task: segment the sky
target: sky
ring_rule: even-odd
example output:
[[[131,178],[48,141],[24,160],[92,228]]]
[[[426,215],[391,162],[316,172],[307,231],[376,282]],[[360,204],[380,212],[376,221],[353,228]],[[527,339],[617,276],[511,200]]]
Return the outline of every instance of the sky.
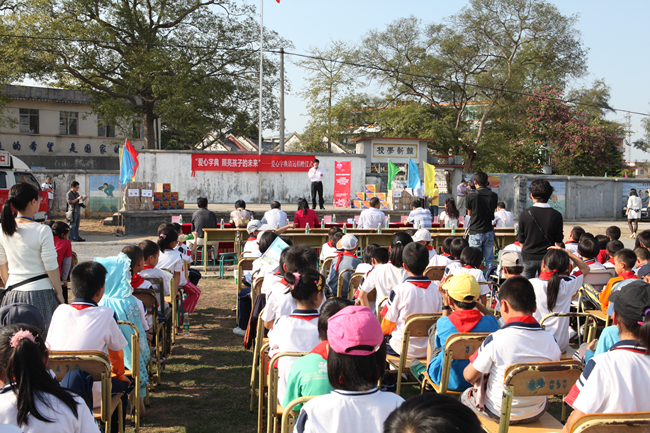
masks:
[[[650,2],[646,0],[624,0],[616,2],[609,0],[551,0],[565,16],[579,14],[577,28],[582,33],[582,42],[588,50],[588,73],[585,77],[573,83],[576,88],[591,84],[595,79],[603,79],[611,88],[610,105],[616,109],[650,113],[650,60],[648,45],[650,41],[650,27],[647,22],[650,15]],[[331,0],[325,1],[303,0],[281,0],[280,4],[272,0],[263,0],[264,4],[264,26],[279,33],[284,38],[293,42],[294,48],[284,50],[299,53],[307,53],[310,47],[324,47],[332,40],[341,40],[356,44],[371,29],[385,29],[387,24],[399,18],[413,15],[426,22],[439,22],[458,11],[468,3],[462,0],[444,2],[427,0]],[[285,132],[303,132],[307,122],[305,102],[298,93],[306,87],[305,74],[301,68],[291,62],[292,56],[285,56],[285,76],[291,86],[291,92],[285,95]],[[640,123],[642,116],[632,114],[632,141],[643,136]],[[632,160],[650,160],[650,154],[633,149]],[[624,113],[617,112],[608,116],[610,120],[624,122]],[[264,131],[264,136],[279,135],[279,131]],[[253,3],[258,9],[260,3]]]

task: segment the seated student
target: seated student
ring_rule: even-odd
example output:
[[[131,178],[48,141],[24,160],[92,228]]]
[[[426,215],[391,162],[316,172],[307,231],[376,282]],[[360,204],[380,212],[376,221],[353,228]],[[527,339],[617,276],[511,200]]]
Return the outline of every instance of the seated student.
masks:
[[[458,268],[463,266],[460,261],[460,257],[464,249],[469,247],[469,244],[467,240],[462,238],[456,238],[452,240],[450,247],[450,251],[451,261],[446,267],[443,275],[443,279],[450,274],[453,269]]]
[[[500,328],[498,321],[487,308],[478,302],[480,294],[480,286],[472,275],[464,273],[454,276],[450,276],[445,283],[440,285],[438,289],[442,295],[443,303],[443,317],[436,322],[435,333],[430,331],[427,354],[429,376],[434,383],[440,384],[444,357],[444,347],[449,336],[458,332],[492,333]],[[463,378],[463,371],[470,361],[454,360],[451,366],[448,389],[456,391],[463,391],[472,386]]]
[[[497,228],[503,228],[514,227],[514,216],[512,212],[507,211],[506,206],[504,202],[497,203],[496,211],[494,214],[495,217],[493,221],[493,225]]]
[[[384,318],[382,322],[382,330],[385,336],[389,336],[387,352],[392,355],[399,356],[401,352],[403,335],[407,317],[415,313],[436,313],[442,311],[442,298],[437,289],[438,285],[423,275],[428,263],[428,251],[424,245],[414,242],[405,247],[403,253],[403,263],[404,269],[408,274],[408,278],[402,283],[395,286],[391,291],[387,304],[382,312]],[[407,357],[412,358],[422,358],[426,356],[427,337],[410,337]]]
[[[331,227],[328,232],[328,242],[322,245],[320,254],[319,258],[322,262],[329,257],[333,257],[336,256],[336,248],[337,240],[333,240],[334,236],[338,233],[342,233],[342,230],[338,227]]]
[[[373,267],[372,259],[372,255],[375,250],[381,247],[377,244],[368,244],[364,249],[363,254],[361,259],[361,263],[358,264],[356,268],[355,273],[360,273],[367,274]]]
[[[598,262],[597,258],[600,251],[600,248],[597,241],[595,239],[583,236],[580,241],[578,247],[578,253],[586,265],[593,271],[601,271],[606,269],[605,266]]]
[[[634,252],[637,258],[637,260],[635,264],[637,277],[638,276],[643,267],[650,267],[650,251],[642,247],[634,248]]]
[[[329,271],[326,283],[328,289],[326,294],[337,296],[338,281],[340,272],[347,269],[356,269],[357,265],[362,262],[354,254],[358,246],[358,240],[353,234],[346,234],[337,242],[337,249],[342,251],[338,252],[335,260],[333,260]],[[343,297],[347,297],[350,278],[352,273],[348,272],[343,275],[342,294]]]
[[[298,308],[292,311],[290,315],[286,315],[277,319],[269,333],[269,359],[281,352],[311,352],[319,343],[318,323],[319,309],[325,298],[325,284],[323,276],[316,270],[307,268],[298,272],[284,274],[289,287],[287,290],[296,302]],[[287,379],[292,365],[296,358],[292,357],[281,358],[278,364],[278,401],[284,401]]]
[[[155,242],[148,240],[140,242],[139,246],[143,252],[143,258],[144,262],[143,269],[139,274],[144,278],[163,278],[163,287],[158,287],[154,286],[152,287],[154,291],[163,290],[163,296],[170,296],[170,283],[171,279],[168,274],[155,267],[159,262],[160,248]]]
[[[650,249],[650,230],[643,230],[642,232],[638,233],[635,242],[635,248],[640,247],[648,249]]]
[[[317,396],[326,394],[333,390],[330,384],[327,373],[328,346],[327,339],[328,319],[347,306],[353,305],[351,301],[345,298],[335,297],[327,300],[322,306],[318,320],[318,332],[320,343],[307,355],[296,359],[291,367],[288,377],[286,391],[282,406],[285,407],[293,400],[300,397],[309,396]],[[302,404],[293,407],[293,411],[300,411]]]
[[[424,200],[417,198],[412,202],[412,210],[407,218],[407,222],[411,223],[417,229],[422,228],[426,228],[430,229],[432,226],[432,221],[431,212],[423,207],[424,205]]]
[[[614,258],[617,252],[625,248],[622,242],[617,240],[615,240],[607,243],[606,249],[608,257],[608,260],[604,263],[605,269],[614,269],[615,265]]]
[[[172,225],[178,234],[178,241],[176,246],[174,249],[180,252],[183,259],[187,264],[188,275],[187,280],[197,287],[199,282],[202,277],[200,271],[195,268],[189,267],[193,264],[192,251],[188,246],[183,243],[185,239],[185,235],[183,234],[181,225],[178,223],[172,223]]]
[[[364,282],[360,285],[359,298],[360,305],[370,307],[370,302],[367,294],[376,289],[376,298],[378,303],[389,295],[393,287],[404,282],[408,276],[407,272],[403,267],[403,261],[402,256],[404,248],[412,241],[411,235],[401,232],[397,232],[392,236],[390,250],[389,262],[385,264],[377,264],[367,276]]]
[[[65,351],[84,351],[95,350],[108,353],[111,361],[112,384],[113,395],[126,390],[130,383],[129,379],[125,377],[124,348],[129,345],[116,322],[115,313],[111,308],[97,305],[105,293],[105,280],[107,272],[104,266],[96,262],[83,262],[74,267],[71,273],[71,282],[72,290],[75,300],[70,304],[61,304],[54,312],[47,337],[47,345],[50,350]],[[93,387],[94,407],[99,407],[101,402],[101,388],[98,384]],[[116,410],[112,417],[111,425],[113,433],[118,431],[118,416]],[[128,402],[125,395],[122,399],[124,406]]]
[[[262,255],[259,249],[258,236],[262,227],[262,223],[258,220],[251,220],[246,227],[249,237],[246,242],[242,251],[242,257],[254,257],[256,258]]]
[[[413,237],[413,241],[419,243],[423,244],[427,249],[429,254],[429,260],[432,260],[437,254],[436,250],[429,244],[432,240],[431,234],[430,234],[429,230],[425,229],[419,229]]]
[[[620,240],[621,232],[620,228],[616,226],[611,226],[606,229],[606,235],[609,241],[610,240]]]
[[[257,279],[264,276],[268,273],[272,273],[277,271],[277,268],[272,268],[264,267],[262,261],[259,257],[253,262],[251,271],[243,276],[250,285]],[[264,231],[258,236],[259,246],[259,250],[262,256],[279,236],[273,231]]]
[[[608,259],[607,254],[607,249],[606,251],[607,244],[610,240],[607,236],[603,235],[597,235],[595,238],[599,245],[600,250],[598,255],[597,260],[599,263],[604,264],[606,263]]]
[[[480,268],[483,262],[483,253],[479,248],[471,247],[465,247],[460,255],[460,262],[461,266],[452,268],[447,276],[443,278],[443,282],[452,275],[469,274],[473,276],[479,284],[481,289],[480,302],[485,306],[487,295],[491,292],[488,284],[480,284],[483,283],[488,283],[483,272]]]
[[[263,294],[267,297],[267,301],[273,287],[284,280],[284,260],[289,249],[290,248],[286,248],[281,252],[279,260],[278,268],[275,272],[266,274],[261,288],[261,294]]]
[[[393,393],[380,391],[376,384],[383,375],[386,364],[386,344],[383,340],[382,331],[376,317],[369,308],[361,306],[349,306],[340,311],[328,320],[328,357],[327,368],[329,381],[334,390],[328,394],[314,398],[303,406],[295,425],[295,433],[363,432],[368,433],[382,433],[384,422],[390,413],[404,402],[403,398]]]
[[[371,263],[372,267],[366,274],[362,280],[360,286],[364,283],[370,273],[374,270],[377,265],[385,264],[389,263],[390,252],[387,248],[379,247],[374,250],[372,254]],[[354,296],[356,300],[354,305],[361,305],[360,299],[361,291],[359,286]],[[376,301],[369,301],[369,307],[374,311],[376,307]]]
[[[622,249],[617,252],[614,257],[615,269],[617,276],[609,280],[607,284],[600,293],[599,298],[601,309],[606,314],[609,306],[609,300],[610,295],[620,283],[626,280],[634,280],[639,278],[632,272],[632,270],[636,261],[636,256],[632,250],[626,249]],[[632,281],[628,281],[626,284]]]
[[[446,237],[442,244],[442,248],[443,252],[442,254],[437,254],[430,259],[428,266],[433,267],[440,267],[444,266],[445,268],[450,262],[451,264],[452,258],[450,252],[451,243],[456,238],[452,237]]]
[[[620,333],[620,341],[612,346],[608,351],[590,360],[579,379],[565,399],[565,401],[575,409],[568,419],[563,432],[568,432],[571,425],[577,418],[585,414],[606,413],[626,413],[650,411],[650,400],[641,397],[650,387],[650,359],[649,355],[650,336],[650,287],[647,283],[635,282],[612,294],[609,300],[614,303],[614,313],[613,320]]]
[[[384,423],[383,433],[461,433],[484,433],[480,420],[471,410],[454,398],[446,395],[429,392],[409,399],[391,413]]]
[[[57,260],[60,273],[63,297],[64,297],[65,303],[68,303],[68,291],[67,282],[69,281],[72,259],[72,245],[68,238],[70,229],[67,223],[59,221],[52,223],[52,229],[54,241],[54,245],[57,253]]]
[[[23,323],[19,325],[10,325],[0,328],[0,384],[5,387],[0,395],[0,425],[7,424],[17,426],[25,433],[53,433],[57,432],[76,433],[99,432],[94,416],[82,397],[60,386],[56,379],[51,376],[46,366],[50,354],[42,333],[37,328]]]
[[[565,246],[566,250],[574,254],[578,254],[578,248],[581,236],[585,234],[585,230],[579,226],[574,226],[569,235],[569,240],[565,241]]]
[[[534,286],[524,277],[512,277],[500,286],[499,295],[501,316],[506,325],[489,336],[481,345],[478,351],[470,359],[470,363],[464,370],[464,378],[470,383],[476,384],[483,374],[488,374],[484,411],[477,408],[476,393],[472,387],[461,394],[461,402],[483,417],[499,422],[503,395],[503,382],[506,369],[513,364],[523,362],[547,362],[560,360],[561,352],[552,334],[544,331],[533,316],[536,307]],[[543,415],[547,407],[547,397],[535,397],[513,398],[510,424],[526,423],[533,422]]]
[[[584,280],[584,276],[590,272],[590,268],[578,257],[570,251],[551,246],[543,259],[539,277],[529,280],[534,287],[537,307],[533,315],[539,323],[546,315],[553,313],[570,313],[572,299],[576,296]],[[566,351],[569,344],[569,317],[551,317],[544,322],[545,330],[554,336],[562,352]],[[570,259],[577,266],[578,271],[568,275],[571,271]]]
[[[150,289],[153,285],[138,274],[143,270],[144,264],[143,252],[138,246],[130,245],[123,248],[122,251],[130,260],[130,273],[131,277],[130,284],[133,289]],[[153,318],[150,312],[149,315],[141,299],[135,298],[138,306],[143,327],[147,334],[147,338],[151,341],[153,336],[149,331],[153,326]]]

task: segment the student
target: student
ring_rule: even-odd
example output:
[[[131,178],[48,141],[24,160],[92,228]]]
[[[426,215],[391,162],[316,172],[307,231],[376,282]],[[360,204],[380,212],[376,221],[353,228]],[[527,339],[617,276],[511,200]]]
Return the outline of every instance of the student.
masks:
[[[434,248],[429,244],[432,240],[431,234],[430,234],[429,230],[425,229],[418,229],[413,238],[413,242],[419,243],[423,245],[427,248],[429,255],[429,260],[432,260],[437,254]]]
[[[581,236],[585,234],[585,230],[579,226],[574,226],[569,235],[569,240],[565,242],[565,246],[566,250],[574,254],[578,254],[578,248]]]
[[[568,432],[571,425],[577,418],[585,414],[604,413],[626,413],[650,411],[650,400],[641,397],[650,387],[650,356],[648,358],[650,343],[650,285],[641,283],[632,283],[611,295],[609,300],[615,304],[613,322],[620,332],[620,341],[612,346],[608,351],[590,360],[579,379],[565,399],[565,401],[575,409],[568,419],[563,432]]]
[[[484,433],[480,420],[474,413],[455,398],[445,395],[430,392],[409,399],[391,413],[384,423],[384,433]]]
[[[587,237],[583,237],[580,241],[578,247],[578,253],[582,258],[586,265],[593,271],[601,271],[606,269],[605,266],[598,262],[597,258],[600,251],[600,248],[598,243],[595,239]]]
[[[465,273],[454,276],[450,276],[446,282],[440,285],[438,289],[442,295],[443,305],[442,311],[443,317],[436,322],[435,332],[430,332],[427,354],[428,374],[434,383],[440,384],[444,357],[444,347],[449,336],[456,333],[478,332],[489,333],[495,332],[500,327],[498,321],[487,308],[478,302],[480,295],[480,286],[472,275]],[[451,366],[448,389],[456,391],[463,391],[472,385],[463,378],[463,371],[470,361],[454,360]],[[434,355],[434,351],[438,352]]]
[[[202,277],[201,273],[197,269],[189,267],[193,264],[193,255],[191,250],[188,246],[184,244],[185,235],[183,234],[181,225],[178,223],[172,223],[172,225],[178,234],[178,238],[176,247],[174,249],[180,252],[184,262],[186,263],[187,269],[187,279],[196,287]]]
[[[633,280],[638,278],[632,270],[636,261],[636,256],[632,250],[626,249],[622,249],[615,253],[613,258],[614,262],[614,268],[618,276],[610,279],[606,285],[600,293],[599,298],[601,305],[601,309],[604,313],[608,313],[609,301],[610,295],[620,283],[626,280]],[[619,241],[611,241],[615,243]]]
[[[261,294],[265,295],[267,299],[267,302],[273,286],[279,283],[284,281],[284,261],[289,248],[285,248],[281,252],[278,265],[278,268],[275,272],[266,274],[261,288]]]
[[[463,238],[454,238],[451,243],[450,248],[450,252],[451,260],[445,269],[443,276],[443,278],[450,274],[452,270],[458,267],[463,267],[460,261],[460,257],[464,249],[469,247],[469,244],[467,240]]]
[[[519,252],[513,251],[508,251],[503,254],[501,258],[501,264],[505,278],[508,279],[516,276],[520,276],[523,272],[524,267],[523,262],[523,258]]]
[[[514,216],[511,212],[507,211],[506,206],[504,202],[498,202],[496,208],[495,217],[493,221],[493,225],[497,228],[510,227],[514,227]]]
[[[65,432],[74,433],[99,432],[95,419],[83,398],[61,387],[57,381],[50,374],[46,367],[49,356],[49,351],[41,332],[32,326],[21,324],[0,327],[0,384],[5,386],[0,394],[0,425],[7,424],[17,426],[25,433],[52,433]]]
[[[249,284],[251,284],[260,277],[264,277],[268,273],[272,273],[277,271],[277,268],[263,266],[263,261],[259,258],[253,261],[251,272],[243,274]],[[264,231],[259,235],[258,240],[260,256],[264,254],[278,237],[278,235],[273,231]]]
[[[349,269],[356,269],[357,265],[362,262],[354,254],[358,246],[358,240],[353,234],[344,234],[337,244],[338,251],[336,258],[332,262],[328,275],[326,283],[328,290],[327,294],[336,296],[337,292],[339,273],[344,270]],[[350,278],[352,273],[348,272],[343,275],[342,293],[342,297],[347,297]]]
[[[552,334],[544,331],[532,315],[536,311],[535,291],[531,283],[524,277],[515,277],[507,280],[500,288],[499,293],[501,316],[506,325],[492,334],[482,343],[478,351],[470,359],[470,363],[465,369],[463,375],[468,382],[475,384],[484,374],[488,375],[484,410],[477,409],[474,388],[467,389],[461,396],[461,402],[483,417],[499,422],[503,395],[503,383],[505,371],[510,365],[521,362],[547,362],[560,360],[561,352]],[[547,397],[535,397],[513,398],[510,424],[529,423],[539,419],[547,409]]]
[[[154,242],[149,240],[145,240],[138,245],[143,250],[143,258],[144,262],[143,269],[140,273],[141,276],[145,278],[163,278],[163,287],[159,287],[153,286],[153,290],[158,292],[163,289],[163,296],[170,296],[170,284],[171,278],[168,273],[163,272],[161,269],[156,268],[159,260],[160,250],[159,246]]]
[[[294,228],[306,228],[306,224],[309,224],[310,228],[318,227],[320,223],[317,215],[315,211],[309,208],[309,205],[306,199],[302,198],[298,200],[298,209],[294,216]]]
[[[408,216],[407,221],[412,224],[416,229],[423,228],[432,228],[432,220],[431,213],[428,209],[424,209],[424,204],[423,199],[416,198],[412,203],[412,210]]]
[[[610,240],[620,240],[621,232],[620,228],[616,226],[611,226],[606,229],[606,235],[609,241]]]
[[[318,332],[320,343],[307,355],[296,359],[291,367],[287,381],[287,388],[282,406],[285,407],[293,400],[300,397],[309,396],[317,396],[326,394],[333,390],[330,384],[327,374],[327,369],[328,349],[327,336],[328,322],[329,318],[347,306],[353,305],[352,301],[345,298],[334,297],[327,300],[322,306],[318,320]],[[300,411],[302,404],[293,407],[293,411]]]
[[[607,243],[606,249],[608,257],[607,262],[603,263],[606,269],[612,269],[615,267],[614,258],[617,252],[625,248],[622,242],[617,240],[614,240]]]
[[[440,227],[459,227],[459,222],[460,214],[452,197],[445,199],[444,210],[440,215],[439,219]]]
[[[336,257],[336,247],[338,240],[334,240],[334,236],[338,233],[343,233],[339,227],[331,227],[328,232],[328,242],[322,245],[319,260],[323,261],[329,257]]]
[[[608,259],[607,256],[607,252],[606,248],[607,244],[610,240],[607,236],[603,235],[597,235],[595,238],[599,245],[600,250],[598,255],[597,257],[597,261],[602,264],[606,263]]]
[[[361,306],[349,306],[340,311],[328,320],[328,342],[329,346],[327,368],[329,381],[334,390],[328,394],[314,398],[304,405],[295,424],[295,433],[328,433],[332,432],[345,433],[361,432],[368,433],[382,433],[384,422],[390,413],[405,401],[394,393],[380,391],[376,384],[383,375],[386,363],[386,344],[383,340],[382,330],[375,316],[369,308]]]
[[[416,242],[412,242],[405,247],[403,253],[403,268],[409,274],[404,282],[397,285],[391,290],[387,305],[382,313],[384,317],[382,324],[382,330],[385,336],[390,336],[387,352],[392,355],[399,356],[402,348],[402,339],[407,317],[411,314],[418,313],[436,313],[442,311],[442,298],[437,289],[438,285],[423,275],[428,263],[428,252],[425,246]],[[408,349],[408,358],[421,358],[426,357],[427,337],[410,337]]]
[[[442,266],[446,267],[450,263],[452,262],[452,258],[450,252],[451,243],[456,238],[452,237],[448,237],[443,240],[442,246],[442,254],[437,254],[430,259],[428,266],[442,267]]]
[[[367,276],[365,280],[360,286],[359,297],[360,305],[369,307],[368,293],[376,289],[376,298],[378,302],[388,296],[393,287],[404,282],[408,276],[407,272],[403,267],[403,261],[402,256],[404,249],[412,240],[411,236],[402,232],[397,232],[392,237],[391,241],[389,262],[385,264],[377,264]]]
[[[361,263],[358,264],[356,268],[355,273],[363,273],[364,275],[373,268],[372,257],[373,252],[380,247],[378,244],[369,244],[364,248],[363,253],[361,260]]]
[[[369,274],[373,271],[377,265],[385,264],[389,263],[390,252],[387,248],[379,247],[374,250],[372,254],[371,261],[371,268],[366,274],[362,280],[360,286],[364,283]],[[361,305],[360,298],[361,291],[358,287],[354,296],[356,300],[354,305]],[[374,311],[376,308],[376,301],[369,301],[369,307]]]
[[[252,213],[246,209],[246,204],[244,200],[237,200],[235,204],[236,210],[230,213],[230,223],[239,228],[245,228],[253,218]]]
[[[317,270],[308,268],[298,272],[284,274],[288,287],[287,291],[296,302],[297,308],[288,315],[283,316],[277,319],[269,333],[269,359],[281,352],[311,352],[319,343],[318,323],[319,309],[325,298],[324,292],[325,288],[324,278]],[[284,401],[284,395],[286,388],[287,380],[291,366],[296,358],[292,357],[283,357],[278,364],[278,401]]]
[[[130,260],[130,269],[131,279],[130,284],[133,289],[151,289],[152,285],[149,281],[145,280],[140,274],[144,267],[144,256],[142,251],[138,246],[130,245],[123,248],[122,251]],[[153,319],[152,312],[148,312],[143,303],[140,299],[135,298],[138,306],[143,327],[146,333],[147,338],[151,341],[153,336],[150,330],[153,326]]]
[[[68,303],[68,291],[67,282],[69,281],[72,259],[72,243],[68,240],[69,230],[69,226],[64,222],[58,221],[53,223],[52,230],[54,240],[54,244],[57,254],[57,259],[61,280],[62,292],[65,303]]]
[[[575,297],[583,283],[585,275],[589,274],[590,269],[581,259],[571,252],[555,247],[547,252],[542,262],[541,271],[538,277],[530,280],[535,292],[537,309],[533,315],[539,323],[546,315],[556,312],[561,313],[569,313],[571,306],[571,300]],[[554,336],[562,352],[566,351],[569,344],[569,317],[551,317],[544,322],[545,330]],[[578,271],[570,275],[571,269],[570,259],[577,266]]]
[[[243,248],[242,257],[252,257],[256,258],[262,255],[259,248],[258,236],[262,227],[262,223],[258,220],[251,220],[246,227],[249,237],[246,242]]]
[[[484,256],[482,251],[477,248],[468,246],[461,251],[460,258],[460,262],[461,266],[457,266],[452,268],[446,278],[452,275],[469,274],[473,276],[479,284],[481,289],[480,298],[480,302],[485,305],[487,296],[491,291],[486,279],[484,274],[480,267],[482,265]]]
[[[358,228],[372,229],[376,229],[379,227],[386,228],[386,217],[384,213],[380,209],[381,202],[379,198],[373,197],[369,203],[370,207],[368,209],[361,211],[358,222]]]
[[[635,264],[637,277],[641,271],[643,267],[650,267],[650,251],[644,248],[639,247],[634,249],[634,252],[637,258],[637,260]]]

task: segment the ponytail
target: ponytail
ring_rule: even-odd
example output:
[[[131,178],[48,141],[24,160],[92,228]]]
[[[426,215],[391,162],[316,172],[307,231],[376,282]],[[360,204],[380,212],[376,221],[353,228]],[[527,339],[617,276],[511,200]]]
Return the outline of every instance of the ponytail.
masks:
[[[639,330],[637,334],[638,339],[642,346],[646,348],[646,355],[650,355],[650,313],[645,315],[644,320],[642,325],[639,325]]]
[[[392,265],[399,268],[403,267],[403,251],[405,246],[413,241],[411,236],[407,233],[403,232],[398,232],[393,235],[391,242],[391,247],[389,259]]]
[[[13,236],[17,229],[15,218],[13,214],[12,206],[18,211],[22,211],[26,209],[29,203],[34,199],[38,200],[39,196],[38,191],[33,185],[23,182],[14,185],[10,190],[8,199],[3,205],[0,217],[0,222],[3,232],[8,236]]]
[[[161,252],[164,253],[166,249],[171,249],[170,245],[178,240],[178,232],[172,227],[167,227],[160,230],[159,231],[158,239],[157,243],[159,247]]]
[[[295,273],[287,272],[285,275],[285,280],[290,286],[287,293],[290,293],[295,300],[307,303],[311,301],[318,292],[322,292],[324,288],[324,278],[317,270],[309,268]]]
[[[569,266],[569,256],[565,251],[557,249],[551,249],[545,254],[543,261],[547,268],[553,273],[550,278],[547,285],[547,308],[549,312],[552,312],[556,304],[559,293],[562,277],[560,274],[566,271]]]

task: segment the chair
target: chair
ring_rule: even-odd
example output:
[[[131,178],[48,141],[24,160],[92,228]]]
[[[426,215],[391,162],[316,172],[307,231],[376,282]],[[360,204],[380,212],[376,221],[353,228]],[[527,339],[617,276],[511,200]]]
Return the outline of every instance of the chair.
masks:
[[[546,412],[538,420],[527,424],[509,426],[513,397],[526,397],[564,395],[568,394],[582,372],[584,366],[579,361],[571,360],[536,363],[522,363],[512,364],[506,369],[504,383],[503,396],[499,423],[480,417],[484,430],[490,433],[506,433],[510,431],[514,433],[532,433],[556,431],[561,431],[564,425]],[[562,418],[565,418],[566,407],[563,403]]]
[[[376,304],[376,311],[377,317],[380,322],[382,321],[381,311],[383,307],[383,306],[388,300],[388,296],[387,296],[383,298]],[[370,293],[374,293],[375,301],[376,299],[376,290],[371,291],[369,294],[370,297]]]
[[[250,391],[250,411],[253,412],[254,408],[255,385],[256,381],[256,374],[259,369],[259,362],[262,357],[261,352],[262,347],[268,339],[264,339],[264,321],[260,318],[264,312],[264,308],[260,312],[260,317],[257,322],[257,329],[255,343],[253,347],[253,355],[254,355],[251,372]],[[268,343],[265,344],[268,348]]]
[[[281,420],[281,433],[289,433],[293,431],[294,427],[294,418],[292,413],[292,409],[299,404],[303,404],[318,396],[303,396],[305,397],[300,397],[291,401],[284,409]]]
[[[206,262],[210,260],[210,253],[212,253],[212,266],[216,266],[216,252],[214,244],[208,244],[207,249],[207,254],[208,254]],[[206,251],[204,245],[197,245],[196,248],[195,258],[197,263],[202,263],[203,259],[203,255]],[[201,255],[199,259],[199,254]]]
[[[343,286],[345,282],[344,277],[346,273],[354,273],[356,269],[346,269],[341,271],[340,270],[337,282],[337,292],[336,296],[338,297],[342,297],[343,295]],[[348,293],[347,297],[349,298],[350,288],[348,284]]]
[[[224,277],[225,271],[224,273],[226,261],[230,261],[233,266],[238,264],[238,262],[237,253],[233,252],[229,252],[227,253],[222,253],[220,254],[219,263],[219,278],[223,279]]]
[[[257,432],[262,433],[264,425],[264,407],[265,409],[264,401],[265,391],[268,385],[267,382],[266,366],[268,365],[268,355],[269,343],[267,341],[262,344],[259,351],[258,366],[258,375],[259,379],[258,390],[258,415]]]
[[[430,266],[425,269],[424,276],[428,277],[431,281],[438,281],[442,280],[444,274],[445,268],[444,266]]]
[[[425,370],[425,379],[422,384],[422,391],[425,385],[429,385],[434,389],[436,393],[441,394],[460,395],[461,392],[448,390],[449,378],[453,360],[468,360],[476,351],[487,337],[490,333],[456,333],[449,336],[445,343],[443,357],[443,361],[440,385],[436,385]]]
[[[110,360],[105,353],[98,351],[49,351],[48,368],[54,372],[58,381],[63,380],[64,376],[72,369],[80,369],[92,376],[93,380],[97,382],[101,382],[101,407],[92,410],[96,420],[105,423],[106,431],[110,431],[111,417],[112,413],[117,409],[119,414],[119,431],[124,432],[122,412],[121,395],[111,396],[111,367]]]
[[[599,320],[604,322],[604,327],[609,327],[610,317],[600,309],[601,305],[600,300],[598,297],[598,291],[594,287],[589,284],[584,283],[582,287],[579,289],[578,308],[583,312],[591,314],[598,318]],[[598,309],[587,309],[586,304],[587,302],[591,307],[595,306]]]
[[[402,380],[402,373],[409,369],[405,367],[410,363],[411,359],[407,357],[408,353],[408,349],[411,337],[428,337],[428,329],[443,315],[440,313],[415,313],[407,316],[403,334],[402,346],[400,352],[400,356],[387,355],[387,361],[397,369],[397,388],[396,393],[400,395]],[[419,382],[408,382],[408,384],[413,384]],[[424,360],[425,358],[420,359]]]
[[[364,273],[356,273],[356,272],[352,274],[352,275],[349,282],[348,293],[348,299],[350,300],[354,300],[354,295],[359,287],[365,275]],[[376,291],[374,291],[375,295],[375,300],[376,298]]]
[[[267,422],[267,433],[276,433],[279,419],[283,415],[284,409],[278,399],[277,393],[278,387],[278,370],[277,363],[281,357],[301,357],[307,355],[309,352],[282,352],[273,356],[269,364],[268,378],[267,381],[268,385]]]
[[[126,321],[118,321],[118,325],[131,327],[133,332],[131,335],[131,350],[132,370],[125,370],[125,375],[130,376],[134,382],[134,400],[133,404],[134,410],[134,414],[133,419],[136,433],[139,431],[140,423],[140,345],[140,338],[138,329],[132,322]]]
[[[335,257],[327,257],[323,262],[320,269],[320,273],[322,274],[325,279],[327,279],[332,262],[333,258]]]
[[[182,302],[182,299],[179,300],[179,292],[178,288],[174,283],[173,275],[174,273],[167,269],[163,269],[163,272],[171,273],[172,277],[170,281],[170,296],[165,296],[163,301],[170,304],[172,309],[171,316],[171,344],[175,344],[175,340],[179,323],[179,302]]]
[[[600,292],[604,286],[608,283],[610,279],[616,277],[616,273],[614,269],[608,269],[604,270],[593,270],[588,274],[584,276],[583,283],[593,286],[596,291]]]
[[[171,351],[172,319],[172,309],[167,308],[167,303],[164,294],[164,279],[159,277],[146,277],[144,278],[152,284],[154,292],[157,293],[160,312],[166,317],[166,324],[163,328],[164,330],[162,344],[161,348],[162,352],[162,356],[166,356]]]
[[[244,274],[243,276],[244,271],[248,271],[252,270],[253,262],[258,258],[250,257],[240,257],[238,264],[237,285],[237,291],[235,299],[238,299],[239,293],[244,287],[243,280],[244,282]],[[235,317],[236,323],[238,320],[238,301],[236,304],[236,313]]]
[[[150,375],[156,378],[156,382],[159,386],[161,383],[162,367],[161,361],[165,336],[164,329],[158,321],[158,311],[156,298],[154,290],[149,289],[135,289],[133,295],[141,301],[142,301],[147,311],[151,311],[153,322],[153,331],[155,346],[156,366],[156,370],[155,374],[150,372]],[[149,366],[150,370],[152,369],[153,357],[150,359]],[[148,405],[149,400],[149,396],[147,393],[146,401]]]
[[[564,313],[554,312],[556,313],[551,313],[542,318],[540,322],[540,326],[544,327],[544,322],[553,317],[575,317],[578,321],[578,329],[580,328],[579,323],[579,319],[584,316],[585,320],[585,329],[587,329],[585,342],[590,342],[594,339],[596,335],[597,323],[598,317],[591,313],[584,312],[586,313],[574,312]],[[592,319],[592,325],[587,325],[588,319]],[[581,343],[580,331],[578,332],[579,345]]]
[[[570,433],[646,433],[650,420],[650,412],[638,412],[636,413],[622,413],[600,414],[593,414],[583,415],[576,419],[570,427]]]

